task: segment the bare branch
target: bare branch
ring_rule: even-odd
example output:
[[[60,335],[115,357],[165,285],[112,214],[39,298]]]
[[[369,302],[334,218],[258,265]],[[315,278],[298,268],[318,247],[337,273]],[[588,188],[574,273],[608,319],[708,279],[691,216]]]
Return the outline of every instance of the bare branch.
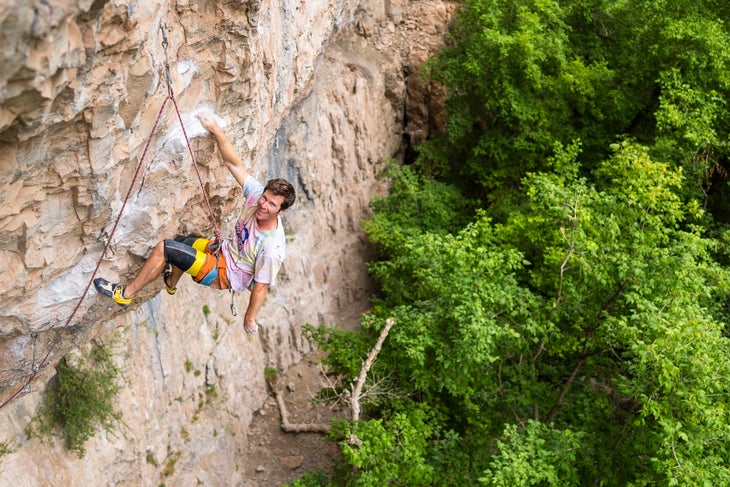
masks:
[[[359,375],[352,390],[351,407],[353,421],[358,421],[360,416],[360,398],[362,393],[362,389],[365,382],[366,376],[369,370],[381,349],[384,341],[394,323],[393,318],[387,318],[385,326],[381,332],[379,337],[375,345],[368,355],[367,359],[363,364]]]
[[[570,237],[567,237],[565,231],[565,227],[560,228],[561,233],[568,243],[569,245],[568,251],[560,267],[560,275],[555,307],[556,308],[560,304],[562,297],[564,274],[567,268],[568,263],[575,250],[575,235],[578,223],[578,203],[576,202],[574,206],[569,207],[573,213],[570,218],[572,225],[570,232]]]
[[[274,394],[278,405],[281,418],[281,429],[286,432],[291,433],[311,432],[326,433],[330,430],[330,424],[309,423],[311,424],[291,423],[290,424],[288,412],[280,384],[278,376],[271,378],[267,378],[266,381],[270,389]]]
[[[360,401],[363,394],[363,386],[365,382],[367,374],[381,349],[382,345],[390,330],[394,322],[393,318],[389,318],[376,343],[363,364],[359,376],[351,387],[352,394],[348,389],[339,394],[336,393],[337,388],[328,375],[322,371],[327,383],[322,385],[334,391],[338,402],[341,400],[350,400],[353,421],[359,420],[360,414]],[[278,381],[275,379],[268,382],[272,391],[274,392],[281,416],[281,427],[283,431],[292,433],[311,432],[325,433],[329,431],[330,425],[326,424],[310,423],[311,424],[290,423],[285,401],[281,389],[278,385]],[[358,444],[359,440],[355,434],[349,440],[351,444]]]
[[[281,418],[281,429],[286,432],[296,433],[305,432],[312,432],[327,433],[331,426],[327,424],[318,424],[316,423],[308,424],[290,423],[289,421],[287,408],[281,390],[275,391],[277,403],[279,407]]]
[[[339,387],[338,386],[342,380],[342,375],[336,375],[334,383],[330,376],[324,369],[321,363],[319,364],[320,376],[325,380],[320,379],[320,389],[327,389],[332,391],[332,395],[337,398],[335,399],[330,406],[330,409],[333,409],[338,406],[343,399],[348,401],[349,393],[347,397],[343,398],[343,394],[338,391]]]
[[[568,219],[572,222],[569,237],[566,233],[566,230],[564,226],[560,228],[560,232],[563,238],[568,244],[568,250],[562,262],[560,267],[558,288],[555,302],[552,310],[556,310],[562,301],[564,278],[565,273],[569,268],[568,263],[575,251],[576,244],[575,239],[578,222],[578,202],[576,201],[574,205],[569,205],[565,202],[565,206],[572,210],[572,214]],[[541,340],[537,350],[532,358],[533,364],[535,363],[545,349],[545,345],[544,340]]]
[[[586,358],[584,355],[577,363],[568,380],[562,389],[556,402],[548,413],[545,419],[545,423],[549,423],[551,421],[562,405],[566,394],[574,382],[575,378],[585,362]]]

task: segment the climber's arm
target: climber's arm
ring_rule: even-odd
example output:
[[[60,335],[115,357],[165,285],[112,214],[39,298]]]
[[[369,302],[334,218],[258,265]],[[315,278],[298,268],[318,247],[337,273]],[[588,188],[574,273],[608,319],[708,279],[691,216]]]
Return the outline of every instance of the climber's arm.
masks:
[[[269,287],[269,284],[256,282],[251,292],[250,297],[249,304],[244,316],[244,329],[248,334],[256,333],[257,329],[256,318],[259,309],[263,303]]]
[[[218,124],[213,116],[209,114],[201,114],[197,116],[203,127],[207,130],[215,137],[217,145],[222,157],[225,162],[228,169],[239,184],[243,186],[246,179],[249,173],[242,161],[238,156],[233,145],[226,136],[224,131]]]

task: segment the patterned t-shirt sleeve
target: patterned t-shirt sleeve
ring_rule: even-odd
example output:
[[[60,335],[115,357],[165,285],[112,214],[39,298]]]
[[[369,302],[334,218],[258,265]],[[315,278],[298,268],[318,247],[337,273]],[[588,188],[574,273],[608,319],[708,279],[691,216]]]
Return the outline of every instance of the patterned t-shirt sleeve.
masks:
[[[259,196],[263,193],[264,187],[261,183],[252,176],[248,175],[244,182],[243,189],[243,194],[245,201],[245,207],[252,207],[257,203]]]

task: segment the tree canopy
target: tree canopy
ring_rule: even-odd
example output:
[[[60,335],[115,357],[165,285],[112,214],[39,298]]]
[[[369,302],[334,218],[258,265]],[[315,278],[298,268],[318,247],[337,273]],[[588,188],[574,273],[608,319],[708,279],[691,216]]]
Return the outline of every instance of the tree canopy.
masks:
[[[432,62],[428,73],[448,87],[448,131],[426,142],[415,165],[391,168],[391,194],[373,202],[374,215],[364,227],[382,257],[369,266],[381,289],[360,331],[346,332],[333,327],[310,328],[312,338],[328,351],[327,366],[352,380],[387,317],[396,321],[372,369],[367,419],[340,423],[332,435],[341,444],[346,462],[329,481],[300,480],[299,485],[559,485],[725,485],[730,483],[730,343],[728,339],[728,239],[726,206],[729,126],[725,105],[730,93],[727,74],[730,34],[725,24],[730,5],[721,1],[466,0],[456,20],[451,41]],[[354,433],[363,441],[359,446],[346,441]]]
[[[422,163],[433,175],[449,177],[463,187],[462,179],[475,180],[477,189],[487,190],[492,199],[519,184],[525,173],[549,169],[548,162],[557,147],[566,147],[579,141],[582,147],[581,166],[588,171],[609,156],[609,146],[628,135],[646,145],[659,160],[686,168],[688,186],[696,190],[715,171],[721,171],[727,157],[730,128],[727,105],[730,94],[730,47],[725,21],[730,13],[727,2],[679,0],[568,0],[467,0],[457,18],[451,43],[431,62],[431,74],[449,89],[447,133],[422,145]]]

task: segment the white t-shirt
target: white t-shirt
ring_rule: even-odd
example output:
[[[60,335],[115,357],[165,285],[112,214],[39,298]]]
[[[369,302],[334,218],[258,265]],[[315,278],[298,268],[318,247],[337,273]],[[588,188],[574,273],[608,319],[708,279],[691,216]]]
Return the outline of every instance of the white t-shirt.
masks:
[[[285,234],[280,217],[277,216],[277,228],[267,231],[259,229],[255,216],[259,199],[264,190],[264,186],[254,178],[249,175],[244,182],[243,188],[244,206],[241,214],[235,225],[234,237],[223,241],[221,247],[223,255],[226,260],[227,276],[231,287],[235,292],[253,288],[254,282],[273,284],[285,257]]]

